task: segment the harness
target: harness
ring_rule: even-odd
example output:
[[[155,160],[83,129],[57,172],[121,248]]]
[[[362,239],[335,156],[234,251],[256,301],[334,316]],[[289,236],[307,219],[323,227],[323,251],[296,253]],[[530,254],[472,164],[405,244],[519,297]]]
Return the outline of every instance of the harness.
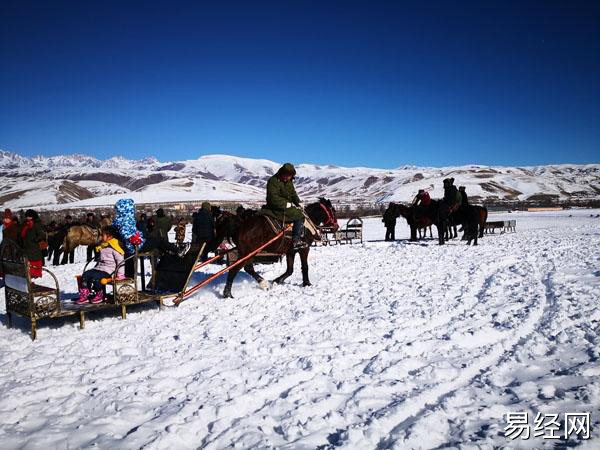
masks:
[[[337,222],[333,214],[323,203],[319,203],[320,206],[324,211],[326,213],[327,219],[323,224],[323,226],[332,226],[337,223]]]

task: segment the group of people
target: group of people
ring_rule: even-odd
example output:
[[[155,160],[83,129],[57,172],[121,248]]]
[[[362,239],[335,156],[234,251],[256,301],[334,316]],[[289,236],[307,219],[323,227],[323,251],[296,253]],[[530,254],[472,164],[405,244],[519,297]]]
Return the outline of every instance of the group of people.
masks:
[[[82,221],[74,221],[72,215],[66,215],[62,224],[53,220],[44,226],[37,212],[31,209],[26,211],[21,222],[9,209],[5,209],[0,230],[0,241],[11,240],[21,248],[30,265],[30,277],[35,278],[41,277],[45,256],[58,266],[64,237],[74,225],[87,225],[99,231],[99,243],[87,247],[87,261],[97,260],[94,268],[86,271],[81,275],[78,304],[103,302],[103,291],[102,280],[114,275],[118,278],[134,275],[133,259],[127,257],[134,253],[136,245],[141,252],[156,250],[165,255],[183,257],[187,249],[184,243],[187,223],[182,217],[175,223],[160,207],[151,218],[142,212],[136,221],[133,199],[120,199],[115,205],[115,214],[111,225],[106,224],[111,220],[106,216],[97,217],[93,212],[88,212]],[[293,182],[296,172],[292,164],[286,163],[268,180],[265,210],[272,216],[293,223],[293,248],[301,248],[304,216],[300,199],[296,192]],[[208,249],[213,248],[216,236],[215,221],[210,203],[204,202],[199,210],[192,214],[192,248],[205,248],[204,259]],[[74,263],[74,249],[63,255],[61,264]],[[175,244],[169,241],[168,234],[175,225]],[[243,208],[238,208],[238,215],[246,214]]]
[[[445,213],[450,214],[458,210],[461,206],[469,204],[465,186],[461,186],[457,189],[454,183],[454,178],[447,178],[443,180],[444,196],[441,201],[442,205],[442,209]],[[382,221],[386,229],[385,241],[395,241],[395,230],[397,217],[389,207],[384,213]],[[423,189],[419,189],[411,204],[414,208],[425,208],[431,205],[431,198],[429,193]]]

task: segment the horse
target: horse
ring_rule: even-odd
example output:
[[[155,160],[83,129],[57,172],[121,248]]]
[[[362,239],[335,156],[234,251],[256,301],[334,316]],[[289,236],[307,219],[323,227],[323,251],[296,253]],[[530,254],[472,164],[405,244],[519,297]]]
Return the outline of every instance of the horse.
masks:
[[[99,227],[96,227],[88,224],[76,225],[70,226],[63,240],[62,251],[68,254],[71,251],[80,245],[89,246],[96,246],[100,244],[101,228],[112,224],[112,220],[107,217],[103,217],[100,222]]]
[[[457,224],[461,224],[464,230],[464,235],[462,240],[466,240],[469,246],[473,240],[475,245],[478,245],[478,237],[480,237],[480,227],[482,212],[479,206],[466,204],[459,207],[457,210],[453,211],[450,217],[452,222]],[[485,210],[485,217],[487,217],[487,210]]]
[[[488,212],[487,208],[483,206],[473,205],[473,207],[477,212],[478,216],[479,230],[479,238],[483,238],[485,226],[488,216]]]
[[[256,214],[241,219],[237,222],[230,218],[231,223],[238,223],[238,228],[233,233],[232,239],[237,248],[240,259],[253,252],[256,248],[274,238],[276,234],[269,224],[264,216]],[[295,254],[300,254],[303,282],[303,286],[311,286],[308,274],[308,256],[311,245],[315,237],[306,231],[303,240],[307,246],[298,250],[292,249],[292,240],[287,236],[281,237],[264,249],[265,252],[277,253],[286,255],[286,271],[274,280],[273,283],[282,284],[293,273]],[[339,227],[335,210],[330,201],[321,197],[318,202],[306,206],[305,213],[315,225],[331,226],[336,229]],[[254,256],[245,263],[244,270],[254,278],[263,289],[268,289],[269,283],[260,276],[255,270],[253,264]],[[240,265],[229,270],[223,294],[224,298],[233,298],[231,291],[233,282],[237,274],[241,269]]]
[[[444,236],[444,232],[437,220],[437,215],[433,213],[427,215],[426,213],[433,209],[431,206],[437,207],[437,201],[432,200],[429,206],[415,206],[413,205],[409,207],[401,204],[394,204],[398,215],[404,217],[410,228],[411,234],[410,241],[417,241],[417,231],[420,229],[426,228],[435,225],[438,231],[438,235],[441,236],[441,245],[443,242]]]

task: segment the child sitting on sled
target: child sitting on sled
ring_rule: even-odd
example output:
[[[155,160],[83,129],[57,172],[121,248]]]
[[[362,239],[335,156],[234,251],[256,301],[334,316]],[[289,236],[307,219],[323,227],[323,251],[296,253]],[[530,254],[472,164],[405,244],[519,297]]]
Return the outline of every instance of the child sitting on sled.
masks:
[[[90,302],[94,304],[101,303],[104,299],[104,292],[101,280],[104,278],[110,278],[117,268],[124,260],[124,251],[116,238],[117,232],[113,226],[106,226],[101,229],[101,244],[95,249],[99,253],[97,265],[92,269],[85,271],[81,277],[81,283],[79,291],[80,297],[76,304],[84,304]],[[120,279],[124,278],[124,265],[121,265],[116,274],[116,278]]]

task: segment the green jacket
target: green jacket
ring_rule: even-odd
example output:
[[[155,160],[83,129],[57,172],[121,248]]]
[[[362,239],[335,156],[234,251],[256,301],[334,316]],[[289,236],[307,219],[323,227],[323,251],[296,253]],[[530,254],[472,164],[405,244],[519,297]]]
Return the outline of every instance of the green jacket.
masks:
[[[286,182],[281,181],[277,175],[273,175],[269,180],[267,184],[267,193],[266,200],[267,204],[262,208],[261,212],[281,220],[285,217],[285,222],[303,219],[304,215],[300,209],[293,207],[286,207],[287,203],[298,206],[300,202],[292,181]]]
[[[23,239],[19,233],[19,238],[21,242],[25,256],[31,261],[39,261],[43,259],[42,251],[39,247],[39,242],[46,239],[46,234],[39,223],[35,222],[32,228],[29,230]]]

